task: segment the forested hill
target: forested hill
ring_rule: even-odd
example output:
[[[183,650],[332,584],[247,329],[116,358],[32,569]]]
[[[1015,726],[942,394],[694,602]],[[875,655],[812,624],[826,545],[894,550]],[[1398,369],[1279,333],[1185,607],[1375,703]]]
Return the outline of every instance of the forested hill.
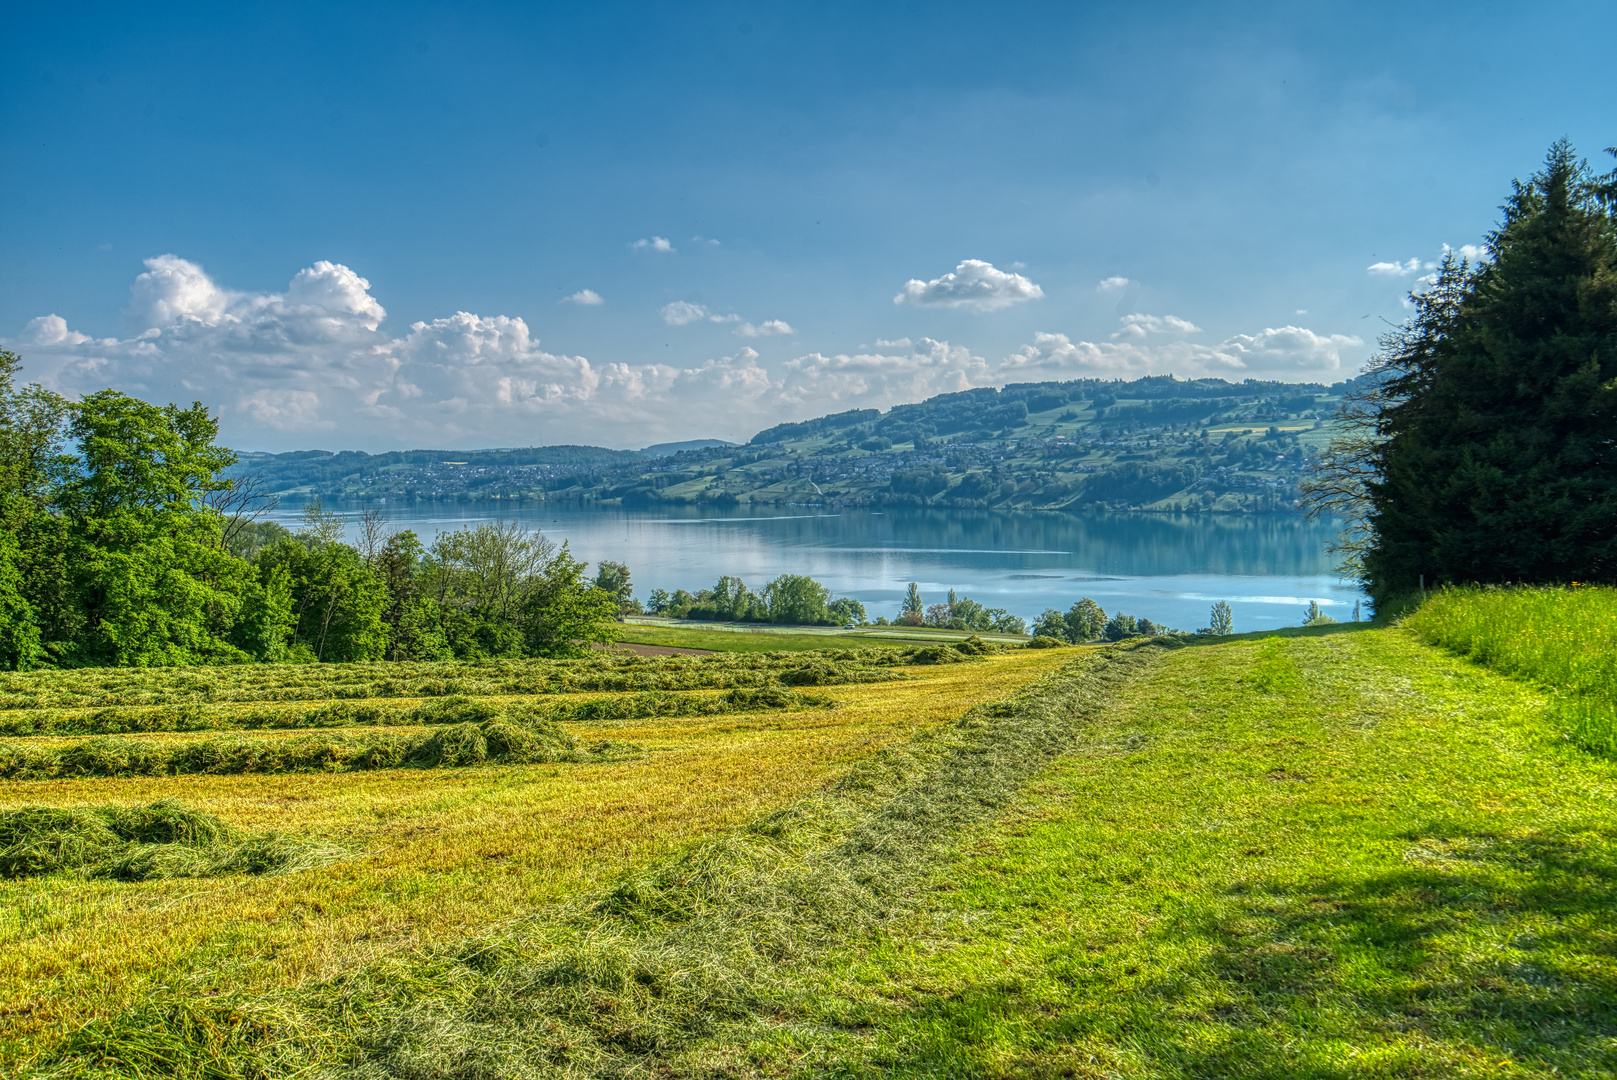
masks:
[[[468,501],[488,498],[616,503],[888,505],[1014,508],[1203,510],[1289,513],[1297,509],[1297,486],[1329,435],[1325,425],[1350,383],[1332,385],[1154,377],[1125,382],[1093,380],[1023,384],[946,394],[886,411],[855,410],[766,429],[744,446],[706,446],[665,455],[577,446],[540,447],[520,450],[245,454],[233,473],[258,475],[271,491],[335,500]]]

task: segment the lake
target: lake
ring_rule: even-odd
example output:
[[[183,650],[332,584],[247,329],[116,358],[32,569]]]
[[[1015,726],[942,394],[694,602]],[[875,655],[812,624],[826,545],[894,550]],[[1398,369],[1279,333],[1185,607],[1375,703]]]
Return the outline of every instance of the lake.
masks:
[[[1363,597],[1355,583],[1339,579],[1324,548],[1337,526],[1290,516],[1122,514],[1095,515],[1025,514],[923,509],[875,511],[771,508],[757,512],[678,508],[641,510],[564,508],[542,504],[523,507],[494,503],[385,507],[393,528],[412,528],[428,543],[437,533],[504,516],[541,530],[583,559],[624,561],[642,601],[652,588],[699,590],[726,574],[740,577],[756,591],[782,573],[806,574],[865,604],[871,617],[897,615],[908,583],[917,581],[927,604],[943,602],[950,587],[990,607],[1002,607],[1031,620],[1046,607],[1065,609],[1082,597],[1091,597],[1110,613],[1119,610],[1188,630],[1207,625],[1211,603],[1229,601],[1239,631],[1298,625],[1307,602],[1317,599],[1330,615],[1347,621]],[[297,513],[289,510],[274,516],[295,528]]]

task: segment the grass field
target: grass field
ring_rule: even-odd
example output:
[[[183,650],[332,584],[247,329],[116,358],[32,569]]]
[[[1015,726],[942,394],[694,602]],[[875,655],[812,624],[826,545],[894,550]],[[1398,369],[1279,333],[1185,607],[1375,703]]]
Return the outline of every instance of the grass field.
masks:
[[[35,877],[0,884],[7,1049],[13,1068],[63,1075],[1090,1077],[1610,1077],[1617,1068],[1617,763],[1567,741],[1543,691],[1426,644],[1412,630],[1355,624],[1191,643],[1007,652],[977,663],[901,668],[904,681],[815,687],[842,707],[736,716],[619,720],[586,733],[644,747],[631,762],[355,774],[53,781],[31,790],[34,801],[93,804],[175,796],[243,828],[303,830],[353,846],[350,858],[290,875],[133,883]]]
[[[1455,588],[1436,592],[1404,622],[1426,640],[1445,647],[1493,669],[1534,682],[1551,694],[1551,711],[1569,738],[1589,750],[1617,758],[1617,589],[1592,587],[1495,589]]]
[[[173,799],[245,830],[279,830],[341,846],[351,857],[290,875],[120,882],[45,876],[0,882],[0,1018],[5,1060],[96,1017],[112,1015],[160,986],[189,985],[202,998],[222,988],[250,992],[295,986],[468,934],[610,878],[632,864],[672,853],[705,833],[734,826],[807,791],[849,762],[999,696],[1053,665],[1047,654],[1016,651],[979,662],[903,668],[900,682],[817,687],[837,708],[671,718],[664,716],[566,724],[580,744],[602,739],[638,748],[634,756],[618,762],[230,776],[104,777],[6,783],[0,790],[0,807],[126,805]],[[629,665],[635,672],[693,669],[676,659]],[[545,705],[576,700],[570,695],[545,695]]]

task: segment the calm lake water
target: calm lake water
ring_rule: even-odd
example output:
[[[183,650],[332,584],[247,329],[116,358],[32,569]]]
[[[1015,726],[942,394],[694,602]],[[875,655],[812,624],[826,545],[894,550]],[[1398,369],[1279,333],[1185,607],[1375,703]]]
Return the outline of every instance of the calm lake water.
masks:
[[[1309,600],[1318,600],[1336,619],[1349,620],[1362,595],[1355,584],[1338,578],[1324,549],[1336,526],[1285,516],[1011,514],[940,510],[836,511],[778,508],[762,511],[570,509],[489,505],[386,507],[392,527],[414,529],[422,539],[504,515],[570,544],[577,557],[625,562],[641,599],[653,588],[709,588],[723,573],[741,577],[755,590],[782,573],[806,574],[865,604],[871,617],[897,615],[908,583],[918,582],[927,604],[944,601],[949,589],[1030,619],[1049,606],[1063,610],[1087,595],[1111,612],[1119,610],[1188,630],[1207,625],[1210,605],[1221,598],[1233,606],[1237,631],[1297,625]],[[293,525],[295,512],[275,515]]]

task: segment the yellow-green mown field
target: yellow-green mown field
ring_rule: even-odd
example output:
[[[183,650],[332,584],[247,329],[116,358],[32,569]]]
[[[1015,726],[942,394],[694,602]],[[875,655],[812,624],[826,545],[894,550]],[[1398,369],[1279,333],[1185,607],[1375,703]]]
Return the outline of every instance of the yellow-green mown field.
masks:
[[[1071,650],[1017,651],[965,663],[917,663],[892,669],[900,679],[813,687],[834,707],[570,723],[561,726],[582,747],[607,741],[623,750],[609,759],[458,767],[164,776],[65,776],[0,784],[0,809],[148,804],[171,799],[244,830],[282,832],[340,849],[334,862],[290,873],[123,881],[60,873],[0,879],[0,1031],[8,1058],[121,1009],[156,989],[249,992],[322,980],[436,943],[452,941],[619,875],[631,865],[671,853],[710,833],[735,826],[800,796],[863,756],[1001,697],[1073,657]],[[14,693],[88,708],[107,700],[166,701],[159,672],[137,691],[86,690],[64,677],[19,681]],[[570,694],[551,686],[542,703],[598,700],[622,694]],[[215,736],[213,732],[152,732],[139,738],[161,743]],[[236,703],[285,692],[271,687],[216,694]],[[82,737],[5,738],[9,746],[69,744]],[[631,672],[691,669],[674,661],[629,664]],[[495,705],[537,699],[491,693]],[[304,732],[265,731],[250,737],[280,739]],[[422,699],[401,696],[388,701],[406,708]]]

